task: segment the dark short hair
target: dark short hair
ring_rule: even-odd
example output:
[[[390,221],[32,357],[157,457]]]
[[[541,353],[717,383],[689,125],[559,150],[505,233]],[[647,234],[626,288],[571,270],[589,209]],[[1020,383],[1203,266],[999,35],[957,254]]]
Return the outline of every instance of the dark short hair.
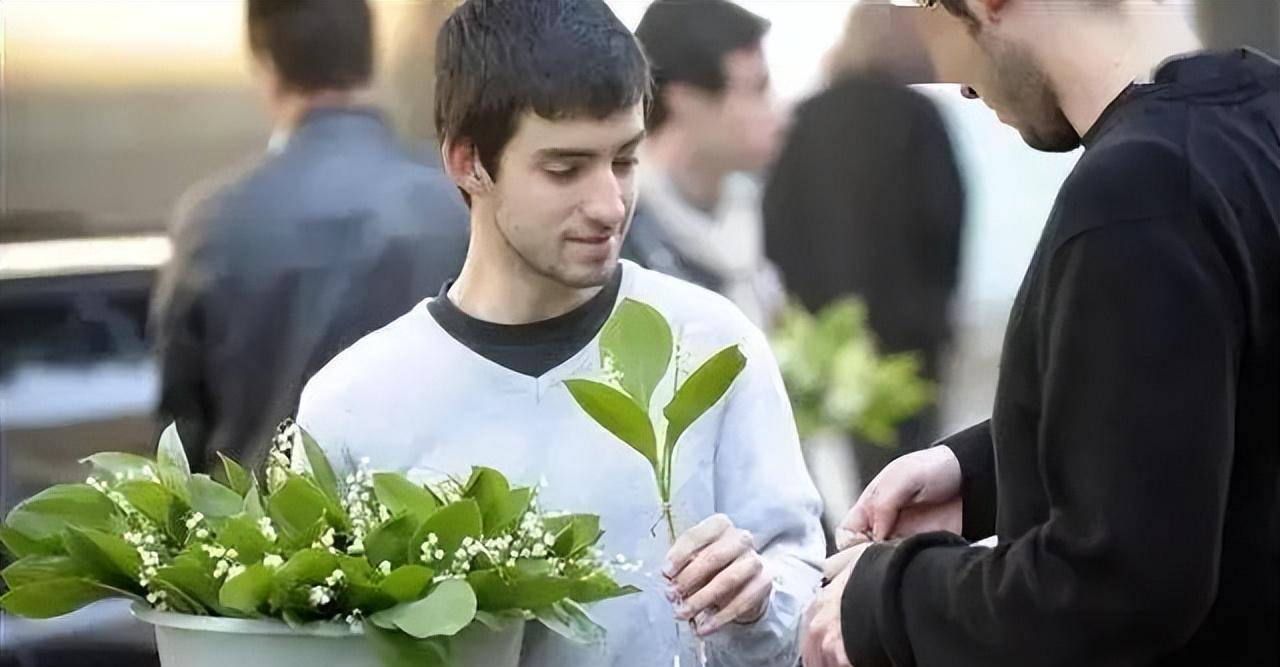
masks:
[[[482,164],[496,179],[500,154],[514,134],[520,114],[530,110],[546,119],[585,117],[600,119],[647,100],[649,85],[648,64],[635,38],[601,0],[468,0],[448,18],[437,37],[435,126],[440,140],[465,138],[474,143]]]
[[[373,33],[370,9],[364,0],[247,0],[247,17],[249,45],[255,57],[268,59],[285,86],[300,92],[312,92],[322,90],[344,90],[367,85],[371,80],[373,68]]]
[[[735,51],[757,47],[771,26],[767,20],[727,0],[656,0],[647,9],[635,33],[643,46],[650,62],[657,91],[646,124],[651,129],[659,127],[666,121],[669,111],[663,103],[662,92],[665,86],[674,82],[686,83],[711,92],[722,92],[727,82],[724,61],[725,56]]]

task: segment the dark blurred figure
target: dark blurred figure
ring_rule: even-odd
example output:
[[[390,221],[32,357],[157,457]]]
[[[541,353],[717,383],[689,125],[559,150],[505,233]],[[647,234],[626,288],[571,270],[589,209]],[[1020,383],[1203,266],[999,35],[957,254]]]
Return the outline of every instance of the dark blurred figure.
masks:
[[[757,325],[766,327],[785,301],[778,272],[764,256],[760,187],[750,173],[762,169],[773,158],[780,138],[780,121],[775,109],[762,44],[769,22],[726,0],[656,0],[647,10],[635,33],[649,59],[657,91],[645,124],[649,133],[644,149],[636,211],[623,254],[645,266],[701,285],[727,296]]]
[[[172,229],[175,255],[159,281],[153,304],[152,330],[162,369],[161,417],[175,420],[194,467],[213,463],[215,451],[252,461],[263,451],[279,421],[293,413],[306,380],[342,349],[432,294],[460,269],[468,240],[467,215],[456,189],[440,172],[414,161],[403,151],[381,113],[366,103],[373,66],[373,36],[369,6],[361,0],[248,0],[248,35],[277,130],[266,155],[231,177],[197,187],[184,196]]]
[[[854,295],[866,301],[870,324],[886,352],[916,351],[921,355],[927,376],[936,380],[952,332],[948,309],[957,285],[965,195],[947,130],[933,103],[907,85],[932,81],[932,66],[911,25],[884,6],[861,5],[851,12],[842,41],[828,56],[829,87],[798,107],[790,133],[767,187],[764,202],[767,256],[781,269],[788,289],[808,308],[815,311],[843,296]],[[899,428],[898,448],[890,450],[857,443],[859,473],[864,485],[893,457],[929,443],[937,432],[937,410],[933,407]]]

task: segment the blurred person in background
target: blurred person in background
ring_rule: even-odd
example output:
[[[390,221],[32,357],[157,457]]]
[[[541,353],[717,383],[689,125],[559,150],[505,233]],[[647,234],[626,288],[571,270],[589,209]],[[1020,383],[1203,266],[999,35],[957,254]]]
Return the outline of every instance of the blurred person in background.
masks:
[[[904,665],[1274,665],[1280,662],[1280,381],[1280,64],[1252,49],[1204,52],[1178,4],[1152,0],[929,0],[938,34],[951,47],[937,63],[945,80],[963,80],[966,97],[983,100],[1032,147],[1050,153],[1086,149],[1060,191],[1010,316],[992,419],[891,463],[860,498],[841,527],[841,556],[828,563],[829,583],[812,607],[805,639],[805,667]],[[970,545],[994,533],[997,545]]]
[[[161,418],[175,421],[194,466],[207,466],[215,461],[214,452],[250,460],[264,450],[280,420],[294,413],[304,382],[339,351],[433,293],[460,269],[468,239],[467,214],[452,183],[439,171],[416,163],[404,152],[382,114],[370,104],[367,90],[373,76],[373,29],[369,7],[361,0],[249,0],[246,7],[249,44],[275,126],[269,150],[246,168],[196,187],[183,196],[171,232],[175,253],[157,283],[150,327],[161,368]]]
[[[775,109],[762,44],[769,22],[726,0],[656,0],[646,11],[635,33],[650,60],[656,92],[646,123],[649,134],[644,147],[637,212],[623,255],[645,266],[695,283],[729,297],[755,324],[766,328],[786,300],[777,270],[765,259],[760,188],[752,174],[766,166],[776,152],[781,120]]]
[[[932,65],[910,18],[885,5],[862,3],[850,13],[842,39],[827,56],[828,87],[799,106],[763,198],[767,255],[781,269],[788,291],[814,312],[845,296],[858,296],[867,306],[869,322],[885,353],[914,351],[922,357],[924,377],[937,381],[952,332],[949,307],[957,286],[962,227],[965,213],[965,192],[947,129],[934,103],[907,86],[935,80]],[[893,457],[927,444],[937,436],[937,408],[931,407],[899,428],[897,449],[855,441],[860,486],[865,486]]]

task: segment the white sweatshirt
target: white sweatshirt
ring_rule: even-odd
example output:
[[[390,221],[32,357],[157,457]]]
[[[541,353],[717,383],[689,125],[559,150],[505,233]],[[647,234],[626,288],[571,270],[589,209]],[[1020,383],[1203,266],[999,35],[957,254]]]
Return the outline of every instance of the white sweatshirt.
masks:
[[[561,365],[536,378],[507,369],[473,352],[442,329],[423,304],[345,350],[310,381],[302,396],[298,422],[315,436],[337,465],[368,456],[374,470],[403,470],[424,481],[451,475],[465,478],[473,465],[493,466],[519,485],[540,485],[540,505],[546,509],[600,514],[604,535],[599,547],[644,564],[638,572],[618,574],[619,580],[642,588],[642,593],[591,605],[588,612],[609,632],[604,646],[579,646],[530,622],[524,641],[522,667],[670,667],[677,652],[687,656],[690,632],[685,626],[683,650],[661,572],[669,545],[652,471],[647,461],[594,422],[574,401],[562,381],[600,373],[598,338]],[[766,615],[753,625],[732,624],[706,640],[706,650],[711,666],[789,666],[796,664],[798,631],[804,610],[818,584],[824,543],[819,521],[820,501],[803,463],[794,422],[780,374],[765,337],[726,298],[625,261],[619,299],[630,297],[655,307],[668,319],[688,358],[686,374],[721,348],[740,343],[748,363],[726,396],[685,433],[678,446],[672,485],[678,532],[718,512],[752,534],[777,583]],[[653,399],[657,411],[671,397],[670,377]],[[684,656],[683,667],[695,664]]]

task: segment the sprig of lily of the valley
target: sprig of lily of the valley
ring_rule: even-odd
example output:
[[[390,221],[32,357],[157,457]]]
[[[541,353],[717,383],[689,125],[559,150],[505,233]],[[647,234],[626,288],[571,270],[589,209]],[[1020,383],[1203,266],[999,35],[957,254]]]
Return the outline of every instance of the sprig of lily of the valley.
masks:
[[[635,299],[624,299],[602,330],[600,341],[601,363],[608,377],[606,382],[589,379],[573,379],[566,381],[567,388],[581,408],[600,425],[648,461],[652,469],[670,540],[675,542],[676,530],[671,504],[673,466],[681,436],[725,395],[745,367],[746,359],[738,345],[726,347],[710,357],[686,378],[682,378],[679,366],[680,348],[668,322],[658,310]],[[670,372],[673,396],[658,415],[651,406],[656,390]],[[671,369],[674,358],[676,369]]]

